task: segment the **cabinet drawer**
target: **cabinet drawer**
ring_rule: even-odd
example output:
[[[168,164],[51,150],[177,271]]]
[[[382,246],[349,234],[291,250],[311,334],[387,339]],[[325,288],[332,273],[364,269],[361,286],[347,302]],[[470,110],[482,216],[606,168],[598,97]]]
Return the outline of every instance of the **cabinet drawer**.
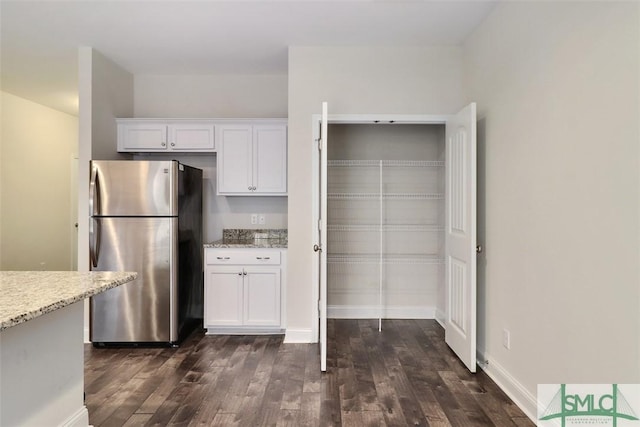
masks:
[[[211,265],[279,265],[281,262],[280,255],[280,251],[248,250],[243,250],[239,251],[235,250],[207,250],[205,256],[206,264]]]

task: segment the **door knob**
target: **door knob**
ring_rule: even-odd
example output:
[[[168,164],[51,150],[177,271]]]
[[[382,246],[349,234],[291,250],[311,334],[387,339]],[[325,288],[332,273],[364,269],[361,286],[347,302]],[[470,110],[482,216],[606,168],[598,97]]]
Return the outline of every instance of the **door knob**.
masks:
[[[313,247],[314,252],[318,252],[323,250],[322,249],[321,246],[320,246],[316,244]]]
[[[483,252],[483,248],[482,245],[477,245],[476,248],[476,252],[479,254]]]

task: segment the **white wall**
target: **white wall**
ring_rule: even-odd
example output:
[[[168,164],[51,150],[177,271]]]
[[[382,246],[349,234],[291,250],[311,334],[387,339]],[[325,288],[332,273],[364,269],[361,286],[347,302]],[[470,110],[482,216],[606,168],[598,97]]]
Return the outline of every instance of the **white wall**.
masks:
[[[135,75],[134,82],[135,104],[133,117],[189,118],[287,118],[287,75]],[[172,155],[168,156],[156,155],[148,155],[144,158],[158,158],[167,157],[174,158],[192,166],[202,168],[204,173],[203,200],[205,211],[203,241],[208,242],[222,238],[222,228],[287,228],[287,197],[228,197],[216,195],[216,155]],[[252,213],[265,214],[265,225],[252,225],[249,220]]]
[[[636,383],[640,381],[640,245],[639,84],[640,24],[638,3],[515,2],[501,3],[465,44],[465,66],[468,97],[479,104],[481,207],[479,226],[485,249],[479,268],[479,348],[489,360],[488,370],[534,415],[537,383]],[[511,351],[502,346],[503,327],[511,331]]]
[[[135,75],[135,117],[210,118],[287,118],[287,75]]]
[[[1,137],[0,158],[0,181],[2,185],[0,224],[0,251],[2,255],[0,270],[71,270],[72,240],[75,236],[72,217],[72,176],[73,158],[77,155],[78,133],[78,121],[75,117],[1,91],[1,108],[0,121]]]
[[[287,299],[287,339],[292,340],[310,339],[316,311],[312,297],[312,266],[315,261],[312,219],[312,115],[320,113],[321,101],[328,101],[331,114],[385,114],[444,114],[456,111],[464,104],[465,98],[462,85],[462,49],[456,48],[294,47],[289,48],[289,99],[288,106],[289,128],[289,257]]]

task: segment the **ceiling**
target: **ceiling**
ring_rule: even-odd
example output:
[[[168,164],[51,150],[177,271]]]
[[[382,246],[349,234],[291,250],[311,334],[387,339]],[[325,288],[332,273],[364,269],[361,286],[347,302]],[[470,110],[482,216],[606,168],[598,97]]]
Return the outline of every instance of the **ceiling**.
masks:
[[[0,0],[0,82],[2,90],[71,114],[77,114],[77,50],[79,46],[91,46],[133,74],[287,74],[287,46],[410,46],[459,45],[492,10],[497,1],[455,1],[349,0],[317,1],[300,0],[224,1],[207,0],[193,1],[168,1],[92,0],[58,1]]]

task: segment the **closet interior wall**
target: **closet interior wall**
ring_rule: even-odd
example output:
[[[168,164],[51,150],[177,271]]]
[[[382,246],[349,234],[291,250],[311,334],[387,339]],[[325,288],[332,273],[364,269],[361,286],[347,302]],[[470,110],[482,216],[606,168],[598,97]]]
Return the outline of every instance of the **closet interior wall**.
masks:
[[[327,245],[328,275],[328,318],[435,318],[436,308],[442,306],[444,275],[443,262],[444,240],[444,125],[406,124],[329,124],[328,153],[328,240]]]

